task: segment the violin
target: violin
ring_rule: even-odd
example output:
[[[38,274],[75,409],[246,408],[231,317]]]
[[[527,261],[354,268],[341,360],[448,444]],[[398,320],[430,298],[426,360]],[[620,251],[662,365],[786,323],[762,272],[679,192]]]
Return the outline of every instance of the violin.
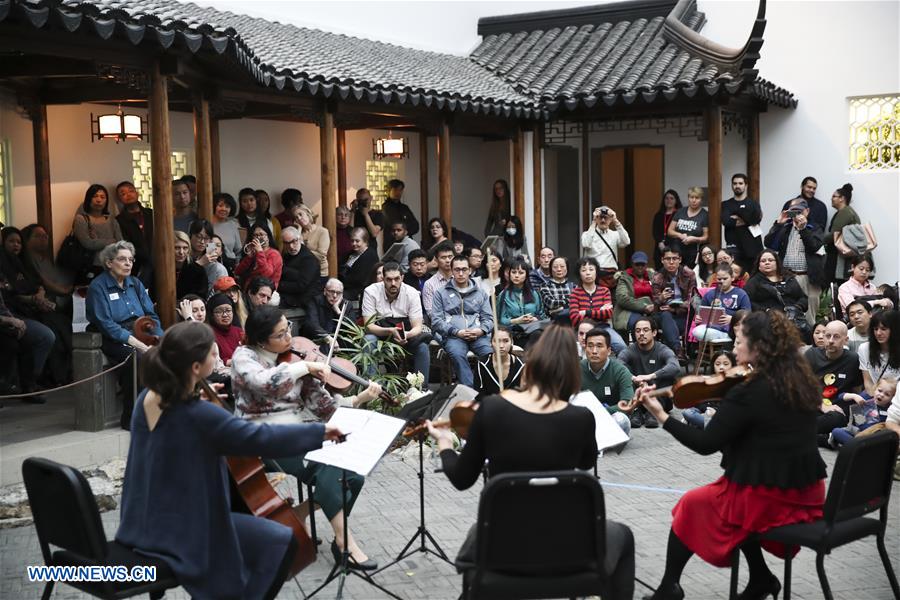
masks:
[[[292,337],[290,349],[279,355],[277,363],[292,362],[300,360],[327,363],[331,369],[331,373],[325,377],[324,383],[327,388],[337,393],[345,393],[352,385],[356,384],[365,388],[370,385],[370,381],[358,376],[355,365],[348,359],[337,357],[329,357],[320,351],[318,345],[310,339],[300,336]],[[397,403],[384,389],[378,397],[387,405],[396,405]]]
[[[745,381],[751,371],[750,367],[740,366],[735,366],[721,373],[710,376],[694,375],[688,375],[681,378],[673,385],[654,390],[649,394],[654,397],[668,395],[672,397],[675,407],[682,409],[690,408],[704,402],[721,399],[733,387]],[[636,397],[628,401],[618,401],[619,410],[625,412],[631,412],[638,404]]]
[[[154,346],[159,343],[160,337],[154,334],[156,327],[155,321],[150,316],[141,316],[134,321],[133,328],[133,336],[139,341],[148,346]]]
[[[478,408],[479,404],[473,401],[460,401],[450,411],[450,418],[433,421],[432,425],[437,428],[445,428],[449,427],[455,430],[460,437],[464,439],[467,438],[468,431],[475,413]],[[419,419],[409,424],[402,432],[402,437],[411,438],[427,433],[427,426],[424,419]]]

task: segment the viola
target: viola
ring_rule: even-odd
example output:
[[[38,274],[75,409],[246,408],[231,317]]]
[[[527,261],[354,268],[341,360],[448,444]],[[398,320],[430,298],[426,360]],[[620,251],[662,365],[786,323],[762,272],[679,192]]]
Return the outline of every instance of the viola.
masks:
[[[460,401],[450,411],[450,418],[433,421],[432,425],[437,428],[445,428],[449,427],[455,430],[460,437],[464,439],[467,438],[469,428],[475,413],[478,408],[479,404],[473,401]],[[422,435],[427,431],[427,426],[423,418],[411,423],[403,430],[402,435],[405,437],[410,438]]]
[[[729,369],[724,372],[712,376],[690,375],[680,378],[674,385],[657,389],[649,393],[653,397],[668,395],[672,397],[675,407],[682,409],[690,408],[704,402],[721,399],[733,387],[745,381],[751,370],[747,367],[737,366]],[[619,410],[630,413],[637,405],[637,400],[634,398],[628,401],[623,400],[618,403]]]
[[[154,346],[158,344],[160,340],[159,336],[155,335],[156,323],[150,316],[141,316],[136,319],[133,326],[133,334],[136,339],[148,346]]]
[[[365,388],[371,385],[369,381],[357,375],[356,367],[350,360],[338,357],[333,357],[329,360],[327,355],[321,352],[317,344],[307,338],[300,336],[292,337],[290,349],[279,355],[278,359],[279,363],[301,360],[324,363],[329,365],[331,372],[324,380],[325,386],[336,393],[345,393],[354,383]],[[396,405],[396,401],[385,391],[382,391],[379,397],[383,402],[389,405]]]

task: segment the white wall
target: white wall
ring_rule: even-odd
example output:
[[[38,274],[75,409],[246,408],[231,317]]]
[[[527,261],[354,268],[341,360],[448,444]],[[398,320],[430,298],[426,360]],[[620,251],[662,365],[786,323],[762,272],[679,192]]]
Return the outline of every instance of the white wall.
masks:
[[[900,170],[864,173],[849,171],[848,126],[850,96],[900,94],[900,53],[896,42],[900,33],[900,3],[871,1],[812,2],[780,1],[768,3],[765,41],[757,67],[762,76],[793,92],[800,101],[796,110],[771,109],[761,116],[761,194],[765,215],[773,216],[785,200],[798,194],[800,182],[805,175],[815,176],[819,183],[818,197],[828,205],[833,190],[848,182],[854,186],[853,206],[863,221],[872,223],[879,241],[875,254],[880,280],[896,280],[900,271],[900,202]],[[703,34],[730,46],[741,46],[756,9],[756,2],[716,2],[700,0],[699,8],[707,13],[709,24]]]

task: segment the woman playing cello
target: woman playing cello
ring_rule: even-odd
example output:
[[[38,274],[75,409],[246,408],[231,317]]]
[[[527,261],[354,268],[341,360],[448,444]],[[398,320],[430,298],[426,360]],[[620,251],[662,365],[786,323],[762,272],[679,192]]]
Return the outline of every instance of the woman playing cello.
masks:
[[[286,452],[301,453],[321,447],[323,439],[339,439],[340,431],[319,424],[257,425],[237,418],[210,402],[200,401],[195,391],[199,382],[211,373],[217,357],[214,335],[206,324],[185,321],[168,330],[159,346],[149,349],[142,364],[144,380],[148,388],[137,398],[131,421],[131,439],[122,497],[121,520],[116,539],[120,544],[166,561],[191,597],[217,599],[274,598],[287,576],[297,545],[290,529],[272,521],[231,512],[224,455],[272,456]]]
[[[797,352],[802,343],[793,324],[779,311],[749,313],[736,330],[734,353],[739,364],[755,367],[745,382],[730,389],[706,429],[695,429],[670,417],[651,393],[653,386],[639,389],[637,398],[679,442],[705,456],[721,450],[724,475],[713,483],[687,492],[674,508],[663,578],[651,600],[684,598],[679,581],[684,566],[694,553],[715,566],[728,567],[733,550],[740,547],[749,564],[749,581],[739,599],[776,597],[782,585],[767,567],[758,541],[745,541],[753,534],[784,525],[821,519],[825,492],[825,465],[818,453],[816,438],[816,420],[821,393],[806,361],[797,359]],[[784,547],[765,545],[766,550],[783,555]]]
[[[359,406],[377,397],[381,392],[380,385],[373,383],[358,395],[344,398],[330,394],[316,377],[329,375],[330,367],[324,363],[311,361],[279,362],[279,355],[290,352],[292,343],[290,324],[276,307],[264,305],[256,308],[249,316],[245,325],[245,345],[237,348],[232,357],[232,387],[237,415],[252,421],[276,423],[325,422],[339,406]],[[264,461],[271,470],[282,470],[305,483],[312,482],[315,486],[315,502],[322,507],[335,533],[335,540],[330,547],[337,562],[343,549],[343,522],[341,488],[341,469],[312,462],[304,465],[303,453],[286,451],[272,461]],[[351,569],[374,570],[378,565],[367,557],[348,533]],[[362,475],[350,474],[348,481],[349,490],[347,500],[348,511],[352,508],[364,482]]]

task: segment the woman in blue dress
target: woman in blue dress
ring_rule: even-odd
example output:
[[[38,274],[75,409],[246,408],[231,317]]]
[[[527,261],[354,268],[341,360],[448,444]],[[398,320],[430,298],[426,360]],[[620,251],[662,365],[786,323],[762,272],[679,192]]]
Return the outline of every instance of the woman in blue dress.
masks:
[[[287,425],[258,425],[236,417],[217,405],[198,399],[197,384],[211,373],[218,357],[214,336],[209,326],[198,322],[183,322],[166,331],[159,346],[149,349],[142,366],[147,389],[138,397],[132,416],[130,445],[122,498],[121,521],[115,540],[137,552],[164,559],[192,598],[216,600],[274,598],[283,584],[297,548],[290,528],[251,515],[231,513],[226,455],[274,457],[302,453],[321,447],[323,439],[337,440],[341,432],[322,423]]]

